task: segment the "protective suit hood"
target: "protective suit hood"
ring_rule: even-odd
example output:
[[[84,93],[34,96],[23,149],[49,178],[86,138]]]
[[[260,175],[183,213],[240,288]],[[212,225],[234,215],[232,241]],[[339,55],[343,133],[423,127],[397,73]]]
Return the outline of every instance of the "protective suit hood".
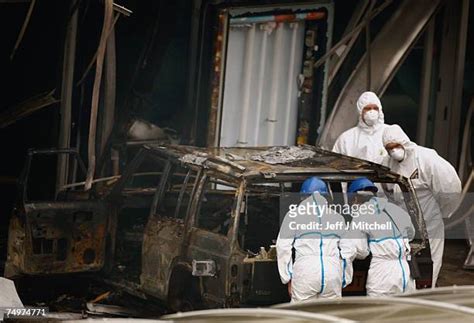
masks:
[[[359,98],[356,105],[359,117],[358,125],[347,130],[340,135],[333,146],[333,151],[342,154],[370,161],[376,163],[382,163],[387,153],[382,143],[382,135],[384,130],[387,126],[384,122],[384,116],[381,103],[378,97],[372,92],[364,92]],[[379,109],[378,116],[373,115],[374,109],[371,114],[369,125],[363,121],[361,113],[365,106],[370,104],[375,104]]]
[[[369,91],[362,93],[357,102],[357,108],[359,117],[358,126],[365,131],[369,133],[373,133],[374,132],[384,125],[384,117],[382,105],[380,100],[376,94],[372,92]],[[379,110],[379,115],[378,122],[374,126],[370,126],[365,123],[362,117],[362,112],[363,108],[370,104],[374,104],[378,106]]]
[[[390,125],[386,127],[383,133],[382,138],[383,145],[384,147],[389,143],[396,143],[400,144],[407,150],[415,148],[417,145],[413,142],[410,139],[402,129],[400,126],[395,124],[396,125]]]
[[[432,286],[435,286],[441,267],[443,256],[445,234],[444,229],[443,218],[448,216],[456,209],[458,202],[458,197],[455,195],[461,193],[461,182],[454,167],[434,150],[414,144],[398,125],[387,126],[382,136],[384,146],[389,143],[396,143],[401,144],[405,148],[406,156],[402,162],[399,162],[390,157],[384,160],[384,165],[388,166],[392,171],[410,179],[417,196],[418,201],[423,214],[429,239],[431,256],[433,264]],[[395,187],[394,192],[399,193],[394,195],[400,205],[406,208],[399,188]]]

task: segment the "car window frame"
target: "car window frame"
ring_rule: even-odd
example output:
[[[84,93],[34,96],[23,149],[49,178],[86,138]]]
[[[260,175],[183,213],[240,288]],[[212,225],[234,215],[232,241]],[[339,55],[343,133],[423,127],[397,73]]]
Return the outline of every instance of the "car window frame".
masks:
[[[240,215],[239,209],[242,202],[242,198],[243,194],[242,187],[244,181],[236,180],[235,178],[223,176],[223,173],[214,172],[210,170],[202,171],[202,176],[199,181],[199,187],[196,191],[196,195],[194,197],[195,203],[194,208],[195,212],[193,217],[190,221],[190,227],[195,229],[204,231],[207,233],[211,234],[234,241],[237,233],[235,229]],[[202,199],[206,190],[205,187],[209,180],[209,178],[213,178],[224,181],[226,183],[233,184],[232,186],[236,188],[233,199],[234,199],[230,217],[232,221],[231,222],[226,234],[220,234],[198,226],[198,221],[200,213]]]
[[[175,220],[184,221],[188,218],[193,199],[200,177],[202,169],[199,167],[194,167],[191,165],[180,162],[179,160],[167,159],[163,173],[153,198],[152,204],[150,208],[150,216],[160,217]],[[178,196],[177,203],[174,209],[172,216],[168,216],[159,212],[158,211],[160,205],[163,201],[166,191],[166,184],[168,183],[168,179],[173,175],[173,165],[179,166],[187,170],[183,183],[179,191]],[[186,207],[185,213],[183,218],[178,218],[178,213],[181,208],[181,203],[190,178],[192,177],[191,172],[195,172],[195,181],[193,187],[190,192],[190,196],[189,201]]]

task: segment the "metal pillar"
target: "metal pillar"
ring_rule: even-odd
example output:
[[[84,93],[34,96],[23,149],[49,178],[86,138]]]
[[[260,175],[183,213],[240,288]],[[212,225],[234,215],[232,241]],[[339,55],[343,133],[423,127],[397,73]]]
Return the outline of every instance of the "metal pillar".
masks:
[[[58,149],[70,148],[71,124],[72,97],[74,81],[74,69],[75,61],[76,41],[78,17],[78,8],[76,4],[78,0],[71,0],[70,8],[74,10],[67,24],[64,51],[62,79],[61,92],[60,115],[60,123]],[[58,157],[58,163],[56,185],[56,192],[64,185],[67,184],[68,176],[68,158],[66,155]]]
[[[365,28],[365,39],[366,45],[365,43],[366,51],[366,58],[367,74],[366,78],[367,86],[367,90],[371,91],[371,84],[372,86],[371,78],[372,80],[371,73],[371,51],[370,47],[371,42],[370,35],[370,20],[368,20],[366,25]]]
[[[464,63],[466,45],[468,12],[469,0],[446,1],[443,23],[441,50],[440,56],[439,81],[439,89],[437,93],[435,129],[441,129],[444,131],[435,131],[433,138],[433,145],[439,154],[456,166],[458,159],[458,145],[460,137],[460,122],[462,91]]]
[[[346,45],[342,46],[338,51],[338,53],[331,58],[329,64],[329,72],[328,83],[331,84],[334,78],[351,49],[357,39],[358,33],[356,33],[348,42]],[[349,21],[343,34],[345,36],[351,33],[354,28],[358,25],[360,20],[364,17],[364,13],[369,4],[369,0],[362,0],[358,2],[355,10]],[[366,18],[370,17],[374,5],[376,1],[371,1],[370,5],[366,12],[365,17]]]
[[[434,19],[428,24],[425,32],[423,60],[420,91],[420,105],[418,118],[417,143],[424,146],[426,145],[427,129],[428,117],[431,92],[432,71],[433,57],[433,52],[435,25]]]
[[[402,2],[371,43],[370,49],[371,69],[371,87],[378,95],[382,95],[409,51],[439,6],[442,0],[420,0]],[[331,149],[340,134],[357,123],[358,114],[354,108],[356,102],[361,93],[367,90],[367,58],[365,54],[355,68],[341,91],[322,132],[318,139],[318,144],[327,149]]]
[[[112,26],[112,30],[108,36],[105,57],[105,67],[104,90],[104,107],[102,115],[102,124],[99,155],[106,153],[105,151],[106,144],[112,130],[115,116],[116,85],[116,58],[115,35],[115,30]],[[120,15],[118,12],[116,15]]]
[[[456,46],[457,50],[456,55],[456,65],[454,71],[453,98],[452,107],[453,105],[453,113],[452,117],[449,137],[454,138],[459,138],[460,134],[459,130],[461,125],[462,95],[464,79],[465,56],[466,50],[468,21],[469,19],[469,0],[462,0],[460,12],[461,12],[461,18],[459,23],[458,40]],[[448,152],[450,161],[451,160],[455,166],[458,158],[458,149],[459,145],[449,145]]]

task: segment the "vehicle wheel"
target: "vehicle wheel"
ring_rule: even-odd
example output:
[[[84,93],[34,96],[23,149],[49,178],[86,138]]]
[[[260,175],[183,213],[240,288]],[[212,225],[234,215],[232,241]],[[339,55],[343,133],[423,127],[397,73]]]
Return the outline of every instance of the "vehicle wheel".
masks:
[[[168,295],[168,305],[170,309],[174,312],[183,312],[195,310],[198,310],[202,308],[202,299],[199,286],[199,281],[188,273],[182,274],[178,273],[174,274],[170,284],[170,289]]]

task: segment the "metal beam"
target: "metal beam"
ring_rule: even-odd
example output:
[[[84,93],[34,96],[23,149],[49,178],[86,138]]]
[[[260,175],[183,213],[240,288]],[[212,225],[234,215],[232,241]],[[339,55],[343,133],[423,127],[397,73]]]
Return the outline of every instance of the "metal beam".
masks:
[[[102,122],[100,144],[100,150],[99,155],[105,154],[106,143],[111,133],[114,122],[115,116],[116,86],[116,54],[115,31],[114,27],[113,27],[107,39],[107,44],[105,56],[105,67],[104,90],[104,107],[101,120]]]
[[[471,99],[469,108],[467,112],[463,133],[463,137],[458,170],[458,174],[462,182],[464,182],[466,175],[469,171],[469,168],[472,169],[472,156],[471,152],[472,148],[472,135],[471,122],[474,112],[474,96]]]
[[[456,55],[456,64],[454,72],[453,95],[452,109],[453,109],[451,120],[450,131],[449,138],[460,138],[460,128],[462,104],[462,100],[464,77],[465,58],[468,28],[469,12],[469,0],[461,0],[461,18],[459,24],[458,40],[456,46],[457,50]],[[448,150],[448,155],[451,162],[456,165],[458,161],[458,149],[459,145],[450,144]]]
[[[53,90],[48,92],[35,96],[26,100],[11,108],[5,109],[0,115],[0,129],[8,126],[22,119],[43,108],[51,105],[60,101],[53,97],[55,90]]]
[[[28,9],[27,14],[16,41],[13,49],[10,55],[10,60],[14,60],[13,59],[18,48],[23,38],[25,32],[30,20],[36,1],[37,0],[32,0]]]
[[[329,73],[328,82],[330,86],[334,78],[351,49],[353,45],[358,37],[358,34],[354,34],[350,39],[345,46],[340,48],[341,54],[337,53],[330,59],[329,66]],[[369,3],[369,0],[363,0],[358,2],[357,6],[344,32],[343,36],[345,36],[351,32],[359,23],[364,14]],[[369,17],[374,6],[377,1],[373,0],[370,4],[370,6],[367,10],[365,17]]]
[[[325,63],[328,59],[338,52],[342,46],[345,46],[345,43],[349,41],[353,37],[357,37],[361,30],[365,28],[367,22],[373,19],[384,10],[387,6],[391,4],[392,0],[386,0],[383,4],[373,11],[367,19],[357,25],[351,32],[346,35],[329,50],[320,58],[313,64],[315,69],[319,67]]]
[[[438,8],[441,0],[419,0],[414,2],[409,1],[402,2],[397,10],[388,21],[372,42],[370,50],[371,60],[371,88],[379,95],[383,94],[396,72],[417,39]],[[357,123],[358,115],[355,104],[360,94],[366,90],[367,80],[367,58],[365,54],[361,59],[341,91],[321,135],[318,139],[318,144],[326,148],[331,149],[340,134]]]
[[[424,146],[426,145],[427,129],[429,106],[430,104],[431,90],[432,76],[433,54],[435,23],[434,18],[430,23],[429,23],[425,32],[423,59],[421,76],[420,97],[420,104],[418,116],[417,139],[417,144]]]
[[[80,0],[71,0],[70,7],[74,11],[72,14],[70,19],[67,24],[64,51],[61,93],[60,118],[59,140],[58,145],[58,149],[70,148],[71,126],[71,120],[72,100],[74,75],[77,30],[78,18],[78,11],[77,2]],[[68,160],[67,156],[60,156],[58,159],[58,164],[56,184],[56,190],[57,190],[64,185],[67,184],[68,170]]]
[[[99,104],[100,91],[104,58],[107,44],[107,39],[112,26],[113,26],[113,4],[112,0],[105,0],[104,5],[104,16],[102,30],[97,53],[95,76],[92,94],[90,120],[88,142],[88,168],[86,177],[86,181],[84,189],[87,190],[91,189],[95,173],[96,163],[96,145],[97,119]]]
[[[433,146],[439,154],[455,165],[458,163],[458,150],[460,138],[460,125],[463,75],[467,33],[467,26],[469,1],[462,0],[446,1],[443,23],[442,37],[439,72],[439,89],[437,93],[436,111],[434,129],[443,129],[443,131],[434,132],[433,137]]]

